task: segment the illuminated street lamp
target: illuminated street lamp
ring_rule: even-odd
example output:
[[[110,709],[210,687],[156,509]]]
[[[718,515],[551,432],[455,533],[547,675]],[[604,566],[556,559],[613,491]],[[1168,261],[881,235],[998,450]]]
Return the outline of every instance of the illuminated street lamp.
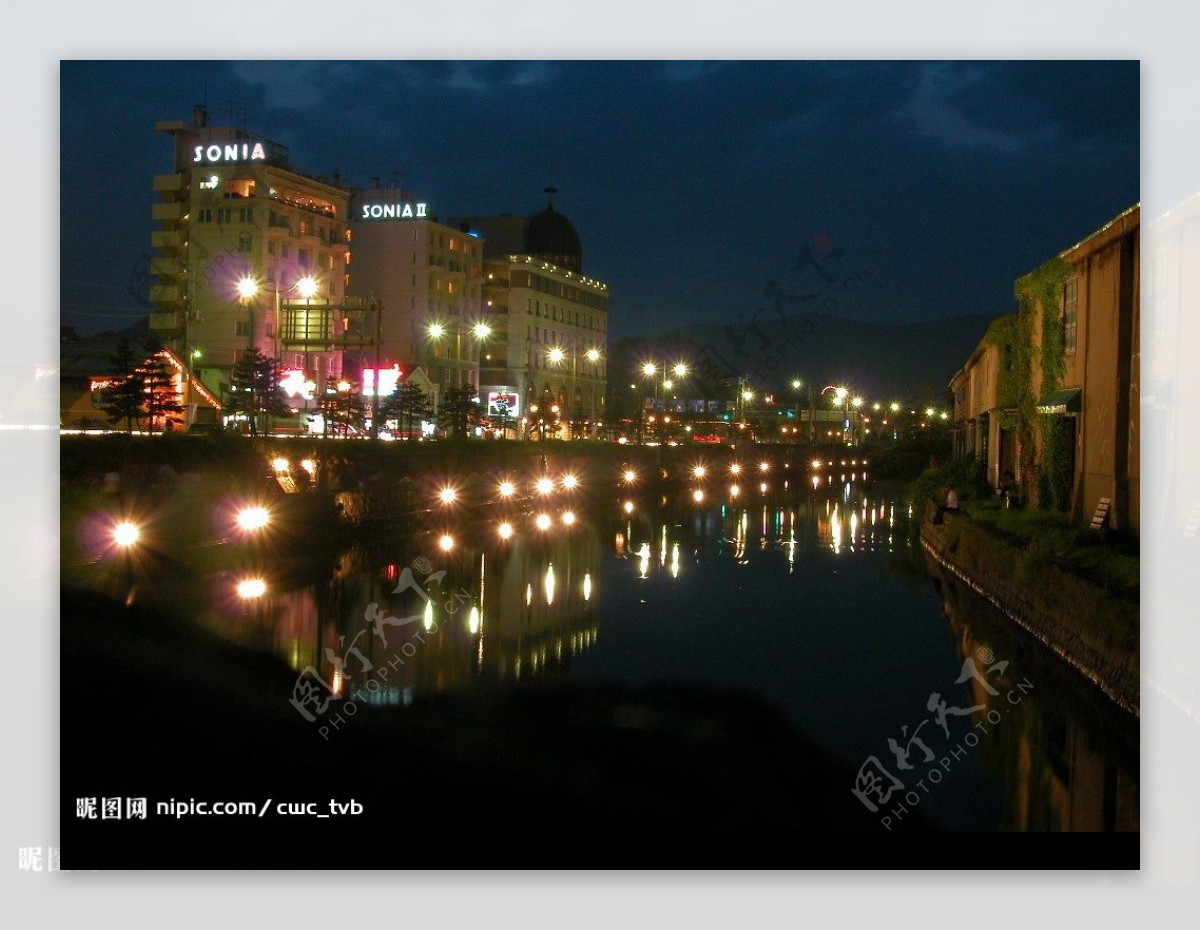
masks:
[[[574,431],[574,422],[579,416],[579,406],[576,399],[579,393],[578,378],[578,353],[556,346],[546,351],[547,362],[556,367],[563,365],[569,354],[571,362],[571,378],[569,390],[568,417],[572,433],[571,438],[575,438]],[[594,425],[596,418],[595,404],[596,386],[596,374],[594,367],[590,376],[593,382],[589,388],[588,418]],[[594,366],[602,359],[602,354],[598,348],[592,346],[583,353],[584,360]]]

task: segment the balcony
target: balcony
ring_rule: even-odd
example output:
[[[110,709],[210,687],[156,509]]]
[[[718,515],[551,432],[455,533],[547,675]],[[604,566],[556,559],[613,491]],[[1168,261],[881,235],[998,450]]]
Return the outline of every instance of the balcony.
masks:
[[[291,223],[287,217],[279,216],[270,216],[267,229],[269,235],[284,236],[290,236],[291,232]]]
[[[160,332],[168,332],[176,330],[179,325],[179,314],[175,312],[157,312],[149,314],[149,329]]]
[[[184,187],[184,174],[177,174],[155,175],[153,181],[153,190],[158,193],[168,193],[181,191]]]
[[[168,304],[177,302],[181,296],[181,288],[175,284],[166,285],[158,284],[156,285],[151,285],[149,291],[151,301],[160,304]]]
[[[154,231],[151,235],[151,243],[152,247],[165,251],[169,251],[178,250],[184,247],[186,240],[182,232],[178,230],[170,230],[166,231]]]
[[[179,277],[185,274],[185,265],[177,259],[171,258],[158,257],[151,259],[150,270],[151,274],[157,277],[164,278],[172,278]]]
[[[152,218],[156,221],[168,224],[174,224],[181,221],[185,213],[185,204],[181,202],[173,202],[169,203],[158,203],[153,205],[152,214]]]

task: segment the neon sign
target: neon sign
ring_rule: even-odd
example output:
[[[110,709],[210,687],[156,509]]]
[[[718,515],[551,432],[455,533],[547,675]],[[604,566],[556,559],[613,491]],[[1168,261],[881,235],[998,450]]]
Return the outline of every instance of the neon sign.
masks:
[[[496,417],[504,415],[511,417],[519,416],[519,395],[515,393],[489,392],[487,402],[488,416]]]
[[[360,219],[366,220],[371,219],[388,219],[423,218],[427,216],[427,203],[393,203],[391,204],[363,204]]]
[[[402,374],[398,364],[389,369],[381,369],[379,380],[381,397],[388,397],[394,392]],[[362,395],[367,396],[372,396],[374,392],[375,371],[365,367],[362,378]]]
[[[193,152],[193,164],[209,164],[254,161],[261,161],[266,159],[265,149],[261,142],[248,143],[248,142],[239,143],[200,145],[195,146]]]

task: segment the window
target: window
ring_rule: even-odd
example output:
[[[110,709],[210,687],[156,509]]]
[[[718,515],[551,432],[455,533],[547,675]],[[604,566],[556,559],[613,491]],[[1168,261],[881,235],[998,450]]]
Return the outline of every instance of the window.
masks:
[[[297,249],[297,258],[299,265],[306,268],[310,266],[311,262],[311,251],[306,249]]]
[[[1072,355],[1076,352],[1077,344],[1077,313],[1078,277],[1074,277],[1067,281],[1064,289],[1063,302],[1062,323],[1063,351],[1065,355]]]
[[[265,333],[266,337],[271,338],[275,337],[275,327],[274,323],[265,323]]]
[[[283,243],[281,246],[281,257],[284,259],[290,259],[291,255],[291,248],[289,244]]]
[[[232,208],[219,208],[217,212],[217,222],[223,224],[232,222]]]
[[[213,219],[213,211],[209,208],[205,208],[197,211],[197,221],[203,223],[210,223]]]
[[[273,256],[277,254],[276,243],[272,240],[268,240],[267,249],[267,254]]]
[[[240,234],[238,240],[238,252],[249,253],[252,249],[252,237],[248,234]]]
[[[249,337],[251,334],[249,321],[236,321],[235,326],[235,336],[240,337]]]
[[[251,223],[253,220],[253,212],[252,208],[244,207],[239,209],[239,223]]]

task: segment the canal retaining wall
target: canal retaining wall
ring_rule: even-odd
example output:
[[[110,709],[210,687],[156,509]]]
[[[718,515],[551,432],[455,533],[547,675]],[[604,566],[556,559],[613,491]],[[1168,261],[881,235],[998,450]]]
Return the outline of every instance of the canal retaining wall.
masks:
[[[920,541],[927,555],[984,597],[1021,629],[1082,675],[1118,706],[1137,717],[1140,711],[1140,617],[1139,606],[1061,568],[1045,555],[998,538],[963,515],[949,515],[941,526],[930,522],[931,508],[920,528]]]

